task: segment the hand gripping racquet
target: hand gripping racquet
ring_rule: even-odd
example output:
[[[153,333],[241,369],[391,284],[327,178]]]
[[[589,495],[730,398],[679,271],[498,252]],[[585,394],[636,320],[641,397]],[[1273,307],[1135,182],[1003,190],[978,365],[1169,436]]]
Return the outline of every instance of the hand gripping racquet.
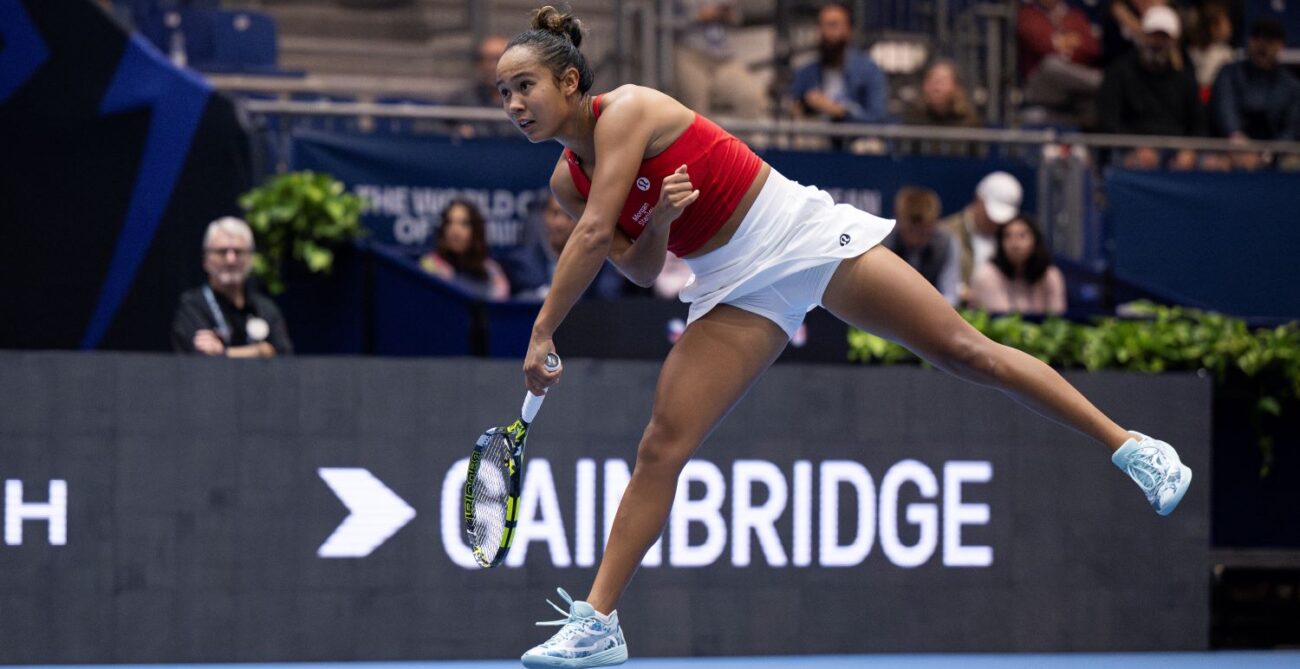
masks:
[[[498,566],[505,558],[514,539],[519,511],[519,496],[522,489],[523,455],[528,431],[545,397],[526,392],[520,418],[507,427],[494,427],[483,433],[477,440],[469,462],[463,497],[465,528],[476,560],[484,569]],[[547,371],[554,372],[562,366],[559,357],[551,352],[543,364]]]

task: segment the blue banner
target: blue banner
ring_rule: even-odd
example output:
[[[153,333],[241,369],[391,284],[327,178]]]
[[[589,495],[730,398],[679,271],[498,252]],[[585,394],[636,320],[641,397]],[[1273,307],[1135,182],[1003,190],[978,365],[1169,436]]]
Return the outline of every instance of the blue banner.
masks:
[[[369,136],[302,131],[292,137],[290,163],[292,170],[307,169],[331,173],[368,202],[362,218],[376,242],[406,246],[413,251],[431,248],[442,210],[454,199],[467,199],[477,204],[486,217],[488,242],[495,254],[527,242],[529,214],[540,209],[548,196],[548,179],[562,148],[557,144],[532,144],[523,140],[482,139],[469,141],[446,137],[415,137]]]
[[[467,198],[479,204],[488,220],[488,240],[495,253],[528,242],[529,214],[547,198],[549,178],[562,149],[557,143],[532,144],[521,140],[364,136],[306,131],[294,135],[291,152],[291,168],[324,171],[333,174],[370,202],[363,218],[375,241],[418,249],[430,248],[442,209],[454,198]],[[1035,170],[1026,164],[1011,161],[921,156],[893,157],[816,152],[766,151],[761,154],[772,166],[796,181],[825,188],[838,200],[878,215],[892,216],[892,197],[901,186],[916,185],[932,188],[940,195],[945,215],[959,210],[971,201],[978,180],[993,170],[1005,170],[1018,177],[1026,187],[1024,208],[1033,211]]]
[[[1107,221],[1114,248],[1113,266],[1117,277],[1177,301],[1243,316],[1289,318],[1300,317],[1300,262],[1300,227],[1295,224],[1296,212],[1300,210],[1300,194],[1294,173],[1168,173],[1113,170],[1106,175]]]

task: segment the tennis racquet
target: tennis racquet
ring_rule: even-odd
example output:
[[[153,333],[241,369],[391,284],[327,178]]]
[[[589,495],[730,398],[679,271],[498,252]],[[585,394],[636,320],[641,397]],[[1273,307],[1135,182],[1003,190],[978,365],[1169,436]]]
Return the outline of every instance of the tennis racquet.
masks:
[[[484,568],[496,567],[505,559],[514,538],[519,510],[519,496],[522,488],[523,454],[528,431],[545,397],[526,392],[520,418],[507,427],[495,427],[484,432],[477,440],[469,461],[463,499],[465,527],[476,561]],[[559,357],[552,352],[545,359],[544,368],[550,372],[558,370],[561,364]]]

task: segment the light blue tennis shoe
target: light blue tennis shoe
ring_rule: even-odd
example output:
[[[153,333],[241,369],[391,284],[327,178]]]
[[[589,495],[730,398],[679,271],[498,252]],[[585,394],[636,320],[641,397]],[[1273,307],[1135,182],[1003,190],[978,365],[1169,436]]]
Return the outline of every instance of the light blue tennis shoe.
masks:
[[[1112,462],[1132,478],[1142,490],[1151,505],[1160,516],[1167,516],[1176,508],[1186,493],[1192,478],[1192,470],[1183,464],[1174,448],[1166,442],[1160,441],[1139,433],[1130,431],[1135,436],[1124,443],[1112,456]]]
[[[538,622],[539,626],[554,625],[562,626],[560,630],[547,641],[527,651],[521,658],[523,665],[529,668],[549,668],[553,667],[580,668],[613,666],[624,663],[628,657],[627,645],[618,620],[617,610],[605,615],[598,612],[586,601],[574,601],[564,589],[557,588],[558,593],[570,607],[568,612],[548,599],[548,604],[567,617],[558,620]]]

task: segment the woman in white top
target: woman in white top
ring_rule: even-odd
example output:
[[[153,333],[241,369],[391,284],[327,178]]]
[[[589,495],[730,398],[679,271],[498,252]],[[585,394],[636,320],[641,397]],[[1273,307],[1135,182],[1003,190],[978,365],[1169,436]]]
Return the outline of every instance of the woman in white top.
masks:
[[[1202,95],[1202,102],[1207,101],[1209,92],[1220,69],[1225,65],[1232,62],[1234,58],[1231,42],[1233,27],[1227,9],[1222,3],[1210,1],[1203,4],[1198,11],[1197,21],[1191,32],[1191,42],[1188,53],[1195,67],[1196,76]]]

